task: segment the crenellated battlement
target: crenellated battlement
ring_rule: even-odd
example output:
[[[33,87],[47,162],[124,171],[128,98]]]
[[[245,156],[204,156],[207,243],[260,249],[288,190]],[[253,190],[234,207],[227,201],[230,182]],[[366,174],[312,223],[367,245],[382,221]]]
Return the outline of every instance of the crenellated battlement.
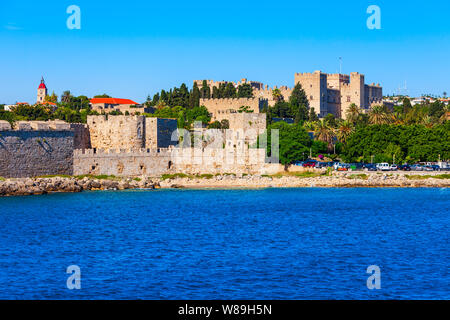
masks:
[[[72,131],[71,125],[63,121],[17,121],[12,127],[9,122],[1,120],[0,123],[0,131],[12,131],[10,130],[19,131]]]
[[[179,172],[190,173],[257,172],[265,169],[265,149],[252,149],[242,145],[238,147],[212,148],[174,148],[127,150],[123,149],[115,150],[100,150],[91,149],[74,151],[74,175],[80,175],[87,174],[125,176],[138,176],[145,175],[156,176],[167,173]]]
[[[262,98],[257,97],[249,98],[241,98],[234,97],[230,98],[202,98],[201,97],[200,102],[205,101],[214,101],[218,103],[224,103],[231,102],[235,103],[238,102],[247,103],[257,101],[261,99]]]
[[[152,149],[148,148],[132,149],[97,149],[74,149],[74,156],[80,157],[85,156],[112,156],[116,155],[137,156],[157,156],[170,155],[174,148],[164,148]]]

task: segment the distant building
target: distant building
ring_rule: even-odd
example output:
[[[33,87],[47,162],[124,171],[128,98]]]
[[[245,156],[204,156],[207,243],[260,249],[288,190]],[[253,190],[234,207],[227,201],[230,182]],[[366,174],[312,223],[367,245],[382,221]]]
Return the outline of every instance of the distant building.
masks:
[[[300,83],[305,92],[311,108],[313,108],[319,117],[324,117],[328,114],[332,114],[336,117],[345,119],[348,108],[353,104],[367,112],[372,105],[383,105],[383,94],[381,84],[365,84],[365,75],[353,71],[350,75],[340,74],[327,74],[320,71],[316,71],[313,73],[296,73],[294,84]],[[262,83],[243,79],[239,83],[232,82],[235,87],[244,84],[249,84],[253,89],[254,100],[259,99],[272,107],[276,102],[281,100],[288,101],[292,93],[293,89],[285,86],[270,88]],[[241,107],[236,104],[237,99],[201,99],[200,104],[206,106],[211,113],[215,116],[217,111],[222,112],[232,110]],[[217,82],[210,80],[206,80],[206,83],[211,89],[220,85],[230,83],[225,81]],[[193,80],[200,88],[203,84],[203,80]],[[260,112],[262,108],[258,108],[252,107],[253,112]],[[385,104],[389,107],[393,104]]]
[[[136,114],[137,112],[142,113],[150,112],[152,110],[149,108],[147,108],[130,99],[110,98],[94,98],[90,100],[90,104],[93,110],[102,113],[102,112],[109,113],[113,111],[119,111],[125,114],[127,112],[130,114]]]
[[[337,117],[345,119],[347,111],[352,104],[353,104],[366,111],[373,105],[383,105],[383,100],[382,87],[378,84],[373,83],[369,85],[365,84],[365,76],[357,72],[353,72],[349,75],[341,74],[327,74],[320,71],[316,71],[313,73],[295,73],[295,84],[300,83],[307,96],[311,109],[313,107],[320,117],[324,117],[328,114],[332,114]]]
[[[48,92],[47,88],[45,84],[44,78],[42,76],[41,82],[38,88],[37,93],[37,104],[42,104],[45,100],[45,99],[48,94]]]

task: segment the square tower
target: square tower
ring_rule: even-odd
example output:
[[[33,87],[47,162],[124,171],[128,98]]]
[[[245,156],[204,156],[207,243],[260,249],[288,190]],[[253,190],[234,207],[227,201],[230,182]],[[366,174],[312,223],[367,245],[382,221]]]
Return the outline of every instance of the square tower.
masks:
[[[44,103],[45,101],[45,99],[48,93],[47,88],[45,84],[44,78],[42,76],[41,82],[38,88],[37,93],[37,103],[40,104]]]

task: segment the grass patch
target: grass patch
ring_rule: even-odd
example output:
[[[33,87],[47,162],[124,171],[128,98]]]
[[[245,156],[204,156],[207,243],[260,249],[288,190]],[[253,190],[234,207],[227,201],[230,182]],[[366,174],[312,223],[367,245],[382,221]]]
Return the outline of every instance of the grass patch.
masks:
[[[353,174],[348,177],[346,178],[351,179],[359,179],[366,180],[368,179],[368,175],[366,174]]]
[[[276,178],[289,177],[287,176],[302,178],[310,178],[326,175],[326,173],[322,173],[306,171],[307,172],[284,172],[272,175],[271,176],[271,177]]]
[[[163,174],[161,177],[162,180],[174,179],[179,178],[193,178],[193,176],[192,175],[188,175],[183,173],[176,173],[174,174]]]
[[[222,176],[236,176],[236,174],[234,173],[223,173]]]
[[[5,178],[0,176],[0,181],[6,181],[6,179]]]
[[[410,180],[424,180],[432,178],[439,179],[450,179],[450,174],[440,174],[438,175],[405,175],[406,178]]]
[[[34,177],[36,178],[53,178],[57,177],[64,178],[71,178],[74,176],[66,175],[45,175],[41,176]]]
[[[139,182],[143,179],[136,177],[131,180],[133,180]]]
[[[87,177],[87,178],[91,179],[104,180],[121,180],[121,178],[113,175],[94,175],[86,174],[88,175],[83,175],[75,176],[75,178],[81,180]]]
[[[202,175],[198,175],[194,176],[197,178],[204,179],[211,179],[215,176],[212,174],[200,174]]]

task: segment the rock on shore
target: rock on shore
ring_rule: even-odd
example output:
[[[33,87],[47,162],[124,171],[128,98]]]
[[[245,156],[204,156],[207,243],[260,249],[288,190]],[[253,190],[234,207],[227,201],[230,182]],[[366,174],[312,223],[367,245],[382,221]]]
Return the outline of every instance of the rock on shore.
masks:
[[[33,195],[45,194],[51,192],[80,192],[86,190],[115,190],[136,189],[140,188],[153,189],[159,187],[159,184],[154,182],[150,179],[134,179],[128,178],[118,179],[100,179],[85,177],[81,179],[74,177],[46,177],[42,178],[23,178],[0,180],[0,196]]]

